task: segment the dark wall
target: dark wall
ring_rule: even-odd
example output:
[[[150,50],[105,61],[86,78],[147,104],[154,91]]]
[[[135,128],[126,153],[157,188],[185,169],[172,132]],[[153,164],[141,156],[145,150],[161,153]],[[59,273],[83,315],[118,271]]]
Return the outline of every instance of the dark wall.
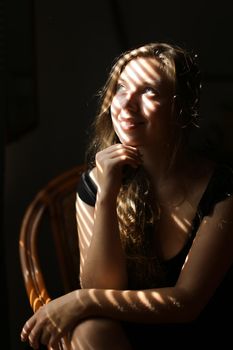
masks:
[[[208,121],[213,120],[211,128],[204,126],[206,136],[216,145],[216,138],[221,137],[215,132],[220,129],[219,124],[223,119],[229,124],[227,130],[230,136],[232,128],[233,109],[232,102],[233,70],[233,51],[231,43],[232,22],[233,18],[232,2],[224,0],[217,5],[210,1],[197,0],[191,3],[185,0],[166,2],[144,0],[140,6],[131,0],[113,1],[106,0],[81,3],[73,0],[67,2],[36,0],[29,11],[23,11],[23,15],[32,19],[27,22],[31,31],[28,35],[29,50],[23,44],[21,48],[31,65],[29,74],[32,78],[31,84],[31,110],[32,120],[28,119],[29,129],[8,142],[5,152],[5,227],[7,282],[11,339],[11,350],[27,348],[19,341],[19,334],[23,324],[31,312],[24,287],[19,263],[18,250],[19,229],[24,211],[36,192],[54,176],[67,169],[83,161],[88,128],[96,107],[95,94],[105,81],[108,69],[116,55],[126,48],[147,42],[160,40],[176,42],[196,51],[199,55],[200,64],[205,75],[203,111]],[[232,149],[231,136],[222,138],[218,146],[222,149]],[[15,25],[10,28],[13,43],[14,34],[21,25],[16,19],[20,16],[15,16]],[[13,12],[16,5],[19,11],[19,4],[30,4],[26,0],[21,2],[11,0],[12,6],[8,9]],[[12,56],[14,51],[12,47],[11,65],[17,67],[17,55]],[[17,118],[24,123],[25,112]]]

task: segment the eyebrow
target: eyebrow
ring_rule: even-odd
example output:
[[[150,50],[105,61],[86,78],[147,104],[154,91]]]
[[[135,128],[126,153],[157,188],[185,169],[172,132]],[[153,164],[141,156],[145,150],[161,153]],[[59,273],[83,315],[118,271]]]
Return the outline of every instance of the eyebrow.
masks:
[[[161,86],[161,80],[157,79],[159,80],[154,80],[153,82],[151,81],[152,82],[147,81],[143,81],[141,82],[142,86],[152,86],[157,88],[157,87]],[[121,82],[119,83],[127,83],[125,84],[129,83],[124,79],[120,77],[119,78],[117,82],[117,83]]]
[[[157,87],[161,86],[161,80],[154,80],[153,82],[145,81],[142,82],[143,87],[144,86],[148,86],[146,85]]]

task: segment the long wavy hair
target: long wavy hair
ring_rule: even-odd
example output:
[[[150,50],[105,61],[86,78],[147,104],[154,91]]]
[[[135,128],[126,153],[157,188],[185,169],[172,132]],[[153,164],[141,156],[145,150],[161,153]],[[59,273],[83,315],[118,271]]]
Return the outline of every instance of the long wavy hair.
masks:
[[[109,76],[105,85],[99,93],[99,110],[93,124],[93,136],[87,152],[87,161],[91,169],[95,166],[95,157],[96,153],[116,143],[120,142],[114,130],[111,118],[110,109],[111,103],[115,93],[118,80],[121,73],[127,64],[133,59],[139,57],[154,57],[160,64],[161,69],[165,71],[167,75],[174,85],[174,93],[173,100],[177,123],[179,123],[181,129],[189,129],[194,125],[198,125],[199,113],[200,85],[200,75],[195,55],[178,46],[165,43],[149,43],[149,44],[139,47],[121,54],[116,60],[110,72]],[[158,221],[160,212],[159,205],[151,204],[156,202],[156,198],[152,198],[151,184],[147,175],[142,166],[136,170],[126,166],[123,182],[117,198],[117,211],[121,241],[126,254],[128,265],[129,287],[134,289],[143,288],[162,287],[164,276],[159,260],[152,252],[152,241],[157,220]]]

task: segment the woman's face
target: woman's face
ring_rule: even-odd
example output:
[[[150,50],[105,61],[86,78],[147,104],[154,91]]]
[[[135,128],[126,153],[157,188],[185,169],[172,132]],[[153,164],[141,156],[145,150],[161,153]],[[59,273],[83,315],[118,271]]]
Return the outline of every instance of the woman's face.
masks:
[[[123,70],[118,80],[116,91],[111,104],[111,115],[114,128],[119,139],[124,144],[135,146],[145,145],[153,145],[156,139],[163,139],[167,136],[168,128],[171,128],[172,108],[173,85],[164,71],[160,67],[160,63],[153,57],[138,57],[130,61]]]

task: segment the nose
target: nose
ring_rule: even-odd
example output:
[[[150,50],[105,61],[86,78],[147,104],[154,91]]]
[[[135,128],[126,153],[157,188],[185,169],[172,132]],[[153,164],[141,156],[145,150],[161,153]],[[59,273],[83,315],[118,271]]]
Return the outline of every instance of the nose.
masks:
[[[132,92],[128,92],[122,105],[123,108],[129,111],[133,111],[134,112],[138,111],[138,102],[137,93],[134,91],[130,91]]]

